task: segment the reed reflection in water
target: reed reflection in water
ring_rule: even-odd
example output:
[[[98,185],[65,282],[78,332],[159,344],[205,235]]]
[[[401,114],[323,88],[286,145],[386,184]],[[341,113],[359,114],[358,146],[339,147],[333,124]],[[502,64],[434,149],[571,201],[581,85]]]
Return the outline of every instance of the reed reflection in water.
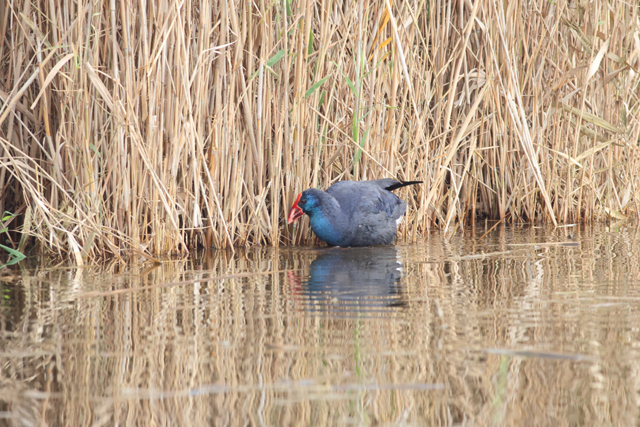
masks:
[[[0,310],[0,424],[65,426],[144,425],[234,426],[367,425],[637,425],[640,384],[640,286],[640,239],[635,229],[595,227],[575,230],[526,227],[499,228],[481,240],[485,230],[467,230],[452,237],[434,234],[420,244],[361,249],[265,248],[203,253],[186,260],[153,265],[110,266],[80,269],[51,268],[43,263],[28,270],[3,270]]]

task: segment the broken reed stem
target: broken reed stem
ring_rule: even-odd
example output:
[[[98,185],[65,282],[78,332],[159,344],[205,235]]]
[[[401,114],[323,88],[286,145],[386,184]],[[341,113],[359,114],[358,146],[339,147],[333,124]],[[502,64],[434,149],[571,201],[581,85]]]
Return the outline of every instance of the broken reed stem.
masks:
[[[129,3],[120,1],[17,0],[0,6],[0,138],[3,150],[0,174],[0,206],[14,212],[27,202],[29,219],[23,232],[33,236],[32,245],[80,261],[116,255],[184,253],[198,246],[311,243],[307,222],[285,225],[286,212],[297,193],[311,186],[325,188],[337,180],[391,178],[425,181],[425,185],[400,191],[411,207],[398,235],[416,240],[431,227],[453,227],[477,216],[500,220],[557,222],[620,219],[639,215],[640,61],[640,11],[630,3],[595,1],[582,13],[564,0],[539,4],[524,2],[381,2],[355,0],[342,4],[304,0],[276,2],[206,1]]]

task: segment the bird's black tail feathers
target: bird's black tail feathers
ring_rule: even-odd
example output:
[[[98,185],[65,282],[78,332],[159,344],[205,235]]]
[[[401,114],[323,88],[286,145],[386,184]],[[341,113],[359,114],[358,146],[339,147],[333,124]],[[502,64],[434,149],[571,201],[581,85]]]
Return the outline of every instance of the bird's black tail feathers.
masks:
[[[397,189],[405,186],[417,184],[420,184],[424,181],[396,181],[395,183],[385,188],[388,191],[393,191]]]

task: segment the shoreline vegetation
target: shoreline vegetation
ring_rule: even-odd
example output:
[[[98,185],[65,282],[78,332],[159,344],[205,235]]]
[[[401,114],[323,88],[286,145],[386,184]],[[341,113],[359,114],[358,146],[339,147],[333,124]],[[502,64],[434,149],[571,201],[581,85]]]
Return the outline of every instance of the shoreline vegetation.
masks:
[[[120,1],[16,0],[0,4],[0,212],[4,212],[2,244],[21,253],[34,248],[84,264],[87,260],[184,253],[196,247],[266,244],[277,245],[311,242],[308,226],[286,226],[286,213],[298,193],[309,187],[326,188],[336,181],[389,178],[424,181],[424,185],[399,192],[408,203],[407,217],[398,233],[401,239],[416,239],[434,227],[450,229],[482,219],[561,224],[638,218],[640,189],[640,7],[633,2],[527,1],[310,1]]]

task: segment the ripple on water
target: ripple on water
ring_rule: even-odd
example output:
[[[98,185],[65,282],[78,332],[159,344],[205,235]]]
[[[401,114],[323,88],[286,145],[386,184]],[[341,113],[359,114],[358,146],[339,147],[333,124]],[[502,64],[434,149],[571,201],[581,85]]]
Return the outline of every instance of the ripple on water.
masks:
[[[280,425],[393,424],[434,425],[464,423],[472,425],[628,425],[635,422],[640,374],[640,264],[640,240],[634,228],[578,227],[557,228],[517,225],[488,231],[484,226],[451,235],[435,232],[416,243],[374,248],[259,248],[201,252],[187,259],[156,265],[101,266],[80,269],[33,267],[3,273],[3,298],[0,307],[0,372],[4,403],[0,416],[16,424],[81,425],[147,425],[161,423],[180,425]]]

